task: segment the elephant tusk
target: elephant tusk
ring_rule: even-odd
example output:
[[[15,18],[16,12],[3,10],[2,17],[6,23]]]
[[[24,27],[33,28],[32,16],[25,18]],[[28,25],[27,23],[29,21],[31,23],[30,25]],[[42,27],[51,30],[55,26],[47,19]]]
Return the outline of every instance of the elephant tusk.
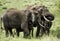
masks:
[[[51,21],[49,20],[48,20],[44,15],[44,19],[49,22]]]
[[[44,28],[46,27],[44,26],[43,25],[39,23],[39,25],[43,27]]]

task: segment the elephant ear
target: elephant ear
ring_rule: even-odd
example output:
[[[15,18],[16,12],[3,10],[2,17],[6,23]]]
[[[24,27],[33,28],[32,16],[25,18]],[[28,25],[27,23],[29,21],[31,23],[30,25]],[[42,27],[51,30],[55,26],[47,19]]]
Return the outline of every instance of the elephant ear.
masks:
[[[43,10],[44,9],[40,8],[36,11],[38,11],[41,16],[43,12]]]
[[[27,16],[27,21],[32,21],[32,12],[30,10],[26,13],[28,13]]]
[[[28,13],[28,17],[31,17],[32,16],[32,12],[29,11]]]

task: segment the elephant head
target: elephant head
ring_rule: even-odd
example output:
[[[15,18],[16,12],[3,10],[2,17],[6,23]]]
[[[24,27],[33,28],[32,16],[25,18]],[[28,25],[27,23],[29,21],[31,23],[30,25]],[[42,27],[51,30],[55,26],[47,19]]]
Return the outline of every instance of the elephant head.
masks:
[[[40,17],[41,16],[47,21],[53,21],[54,19],[54,15],[53,14],[49,12],[48,8],[44,6],[39,6],[38,11],[40,13]]]

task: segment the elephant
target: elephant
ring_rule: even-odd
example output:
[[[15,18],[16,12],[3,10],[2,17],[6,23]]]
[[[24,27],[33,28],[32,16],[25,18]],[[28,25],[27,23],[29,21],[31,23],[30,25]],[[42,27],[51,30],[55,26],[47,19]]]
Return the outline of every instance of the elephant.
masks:
[[[37,26],[36,37],[38,37],[39,36],[39,33],[43,33],[44,30],[48,32],[49,35],[50,29],[52,25],[52,21],[54,20],[54,15],[52,13],[50,13],[47,7],[43,5],[43,6],[33,6],[33,5],[32,6],[29,6],[27,7],[28,10],[32,10],[33,11],[33,13],[32,13],[32,25],[33,25],[33,27],[36,27]],[[45,25],[45,24],[47,24]],[[47,25],[47,27],[46,26]],[[35,13],[34,12],[35,12]],[[48,29],[47,29],[48,28]],[[45,29],[46,29],[46,30]]]
[[[7,38],[8,36],[8,30],[10,32],[10,36],[11,35],[14,37],[12,30],[13,28],[16,29],[17,36],[19,37],[19,32],[24,32],[24,37],[28,36],[29,32],[28,26],[27,15],[29,15],[24,13],[27,13],[23,10],[19,10],[15,8],[9,8],[11,9],[7,9],[4,13],[2,17],[2,19],[5,31],[6,35]]]
[[[50,29],[52,25],[53,22],[52,22],[54,19],[54,15],[51,13],[49,11],[47,7],[44,6],[39,8],[44,8],[40,10],[42,11],[41,14],[42,14],[41,18],[41,22],[40,23],[42,24],[40,24],[42,31],[40,31],[42,36],[44,32],[48,34],[49,36],[50,30]],[[38,9],[38,11],[39,11],[39,10]]]

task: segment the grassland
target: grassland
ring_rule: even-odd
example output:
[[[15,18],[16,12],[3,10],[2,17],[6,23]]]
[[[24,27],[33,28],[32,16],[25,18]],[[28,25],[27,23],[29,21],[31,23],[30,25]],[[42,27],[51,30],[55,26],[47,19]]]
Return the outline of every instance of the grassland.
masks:
[[[35,29],[34,27],[34,37],[30,39],[24,39],[22,34],[23,34],[21,31],[20,36],[21,37],[17,37],[16,34],[14,38],[10,36],[9,37],[5,37],[5,31],[3,29],[2,33],[0,30],[0,41],[60,41],[60,9],[59,9],[57,4],[59,0],[53,0],[55,1],[51,0],[0,0],[0,3],[4,5],[2,6],[0,6],[0,17],[2,15],[5,10],[6,9],[2,9],[3,7],[12,8],[22,9],[28,6],[29,5],[35,4],[36,3],[38,5],[44,5],[48,7],[49,10],[53,15],[54,13],[55,19],[53,22],[53,24],[50,30],[51,30],[50,33],[50,35],[49,36],[45,35],[44,36],[39,38],[35,38],[36,27]]]

